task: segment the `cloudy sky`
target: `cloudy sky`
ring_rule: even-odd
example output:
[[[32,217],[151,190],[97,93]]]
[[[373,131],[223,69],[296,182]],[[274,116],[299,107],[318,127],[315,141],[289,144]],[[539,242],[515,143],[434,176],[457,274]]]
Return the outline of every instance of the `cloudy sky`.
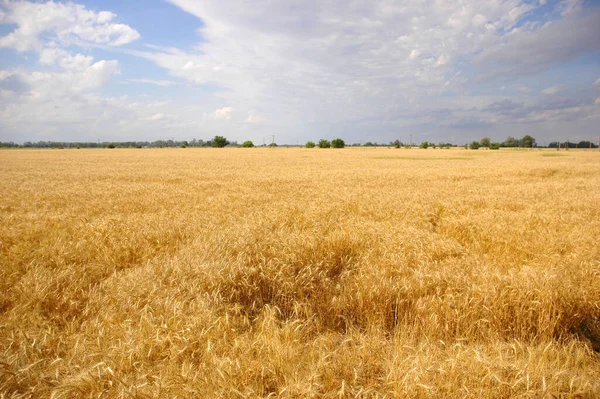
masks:
[[[218,134],[237,141],[252,140],[259,144],[272,133],[279,144],[340,137],[351,143],[370,141],[387,142],[397,139],[418,141],[448,141],[460,144],[486,136],[501,141],[510,136],[534,135],[539,143],[561,140],[596,140],[600,131],[600,1],[578,0],[380,0],[166,0],[91,0],[72,2],[0,0],[0,141],[101,141],[210,138]]]

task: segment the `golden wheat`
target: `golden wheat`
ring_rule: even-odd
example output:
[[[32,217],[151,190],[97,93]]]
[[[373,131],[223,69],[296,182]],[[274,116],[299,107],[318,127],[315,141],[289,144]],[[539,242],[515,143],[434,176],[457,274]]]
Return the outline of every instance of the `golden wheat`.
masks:
[[[599,397],[600,385],[600,152],[520,150],[487,151],[394,149],[229,149],[5,150],[0,157],[0,398],[250,397]]]

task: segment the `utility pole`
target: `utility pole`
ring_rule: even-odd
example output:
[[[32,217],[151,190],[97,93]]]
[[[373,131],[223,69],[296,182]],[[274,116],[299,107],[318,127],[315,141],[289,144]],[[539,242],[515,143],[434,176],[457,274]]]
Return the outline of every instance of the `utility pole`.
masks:
[[[410,134],[410,145],[411,149],[413,145],[412,137],[412,134]]]
[[[272,135],[272,143],[274,146],[274,135]]]

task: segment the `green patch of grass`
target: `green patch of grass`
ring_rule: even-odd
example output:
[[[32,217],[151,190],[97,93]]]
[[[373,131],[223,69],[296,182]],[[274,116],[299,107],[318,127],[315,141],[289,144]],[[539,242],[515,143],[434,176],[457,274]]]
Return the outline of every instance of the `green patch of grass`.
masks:
[[[554,153],[544,153],[540,155],[543,157],[560,157],[567,156],[566,154]]]

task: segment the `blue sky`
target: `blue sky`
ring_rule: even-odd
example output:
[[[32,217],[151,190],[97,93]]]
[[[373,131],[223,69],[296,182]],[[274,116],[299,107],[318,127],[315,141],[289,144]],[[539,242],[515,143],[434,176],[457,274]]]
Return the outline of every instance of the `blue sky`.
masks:
[[[600,123],[600,5],[598,1],[573,0],[493,0],[485,1],[417,0],[295,1],[281,0],[245,1],[189,0],[83,1],[79,2],[0,0],[0,141],[101,141],[210,138],[222,134],[231,140],[260,142],[273,133],[280,144],[339,137],[351,142],[407,140],[412,133],[414,141],[448,141],[461,144],[486,136],[498,141],[530,134],[541,143],[559,140],[597,140]]]

